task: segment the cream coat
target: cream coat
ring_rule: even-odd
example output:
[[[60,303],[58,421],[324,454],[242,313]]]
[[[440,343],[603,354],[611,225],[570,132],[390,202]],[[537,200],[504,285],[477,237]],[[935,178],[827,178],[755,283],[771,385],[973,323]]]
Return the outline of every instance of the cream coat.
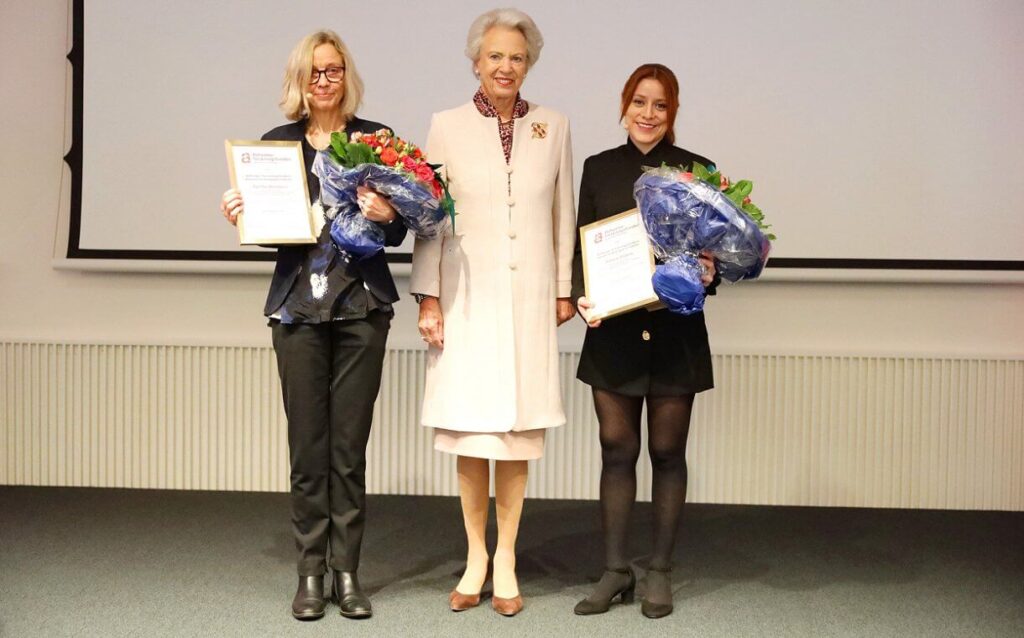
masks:
[[[444,320],[444,349],[429,349],[422,419],[424,425],[466,432],[508,432],[564,425],[556,334],[556,297],[569,297],[575,228],[571,143],[567,117],[531,103],[527,116],[516,120],[510,164],[506,165],[495,119],[481,115],[472,102],[433,116],[426,148],[429,161],[443,164],[457,211],[455,232],[433,241],[416,240],[409,291],[439,297]]]

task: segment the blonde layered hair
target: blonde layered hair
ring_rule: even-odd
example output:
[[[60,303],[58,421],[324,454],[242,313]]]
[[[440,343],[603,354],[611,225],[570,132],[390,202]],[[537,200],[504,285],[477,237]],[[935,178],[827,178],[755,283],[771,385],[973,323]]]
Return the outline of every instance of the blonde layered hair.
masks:
[[[349,50],[339,36],[331,30],[319,30],[303,38],[294,48],[289,57],[284,76],[280,108],[288,119],[296,121],[309,116],[309,107],[306,95],[309,90],[314,49],[321,44],[331,44],[341,56],[345,69],[343,79],[344,95],[339,108],[346,121],[350,121],[361,104],[364,91],[364,86]]]

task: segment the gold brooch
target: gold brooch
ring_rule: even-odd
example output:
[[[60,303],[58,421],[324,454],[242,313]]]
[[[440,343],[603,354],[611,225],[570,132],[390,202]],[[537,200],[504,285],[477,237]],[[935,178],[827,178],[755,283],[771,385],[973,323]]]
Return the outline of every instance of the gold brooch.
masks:
[[[535,139],[545,139],[547,135],[547,122],[533,122],[532,125],[532,137]]]

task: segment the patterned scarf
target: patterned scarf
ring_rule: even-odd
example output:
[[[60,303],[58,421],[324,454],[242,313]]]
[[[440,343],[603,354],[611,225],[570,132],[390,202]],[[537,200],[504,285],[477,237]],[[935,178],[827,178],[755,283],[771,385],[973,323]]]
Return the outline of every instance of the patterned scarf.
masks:
[[[524,117],[528,112],[528,103],[517,94],[513,112],[513,119],[503,123],[497,110],[491,103],[482,90],[478,89],[472,100],[480,114],[486,117],[495,117],[498,121],[498,128],[506,163],[510,163],[515,119]]]

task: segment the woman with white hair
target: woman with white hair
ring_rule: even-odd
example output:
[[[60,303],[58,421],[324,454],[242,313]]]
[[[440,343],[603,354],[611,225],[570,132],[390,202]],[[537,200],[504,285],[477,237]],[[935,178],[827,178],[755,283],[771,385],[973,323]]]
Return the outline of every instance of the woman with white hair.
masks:
[[[469,103],[433,115],[426,148],[431,161],[441,163],[458,211],[454,232],[434,241],[416,241],[410,287],[420,306],[418,327],[429,348],[422,423],[434,428],[435,449],[457,455],[458,480],[468,546],[466,571],[449,597],[450,609],[458,612],[478,605],[490,566],[493,576],[492,608],[504,615],[516,615],[523,605],[515,573],[515,546],[527,479],[527,461],[542,457],[546,429],[566,423],[561,401],[556,327],[576,314],[570,299],[575,226],[571,147],[567,117],[521,98],[518,90],[538,58],[544,41],[532,18],[517,9],[496,9],[477,17],[468,33],[466,54],[481,85]],[[484,540],[489,504],[490,459],[494,462],[498,539],[492,559]]]
[[[361,261],[347,260],[333,246],[323,208],[319,204],[320,180],[310,171],[317,151],[327,148],[333,131],[373,133],[385,126],[356,116],[364,88],[351,55],[337,34],[323,29],[304,37],[293,49],[285,73],[281,109],[291,122],[267,132],[262,139],[301,142],[309,193],[318,229],[317,244],[280,246],[264,312],[270,322],[287,417],[290,464],[292,524],[298,555],[299,584],[290,609],[296,620],[320,619],[325,611],[324,576],[329,566],[333,571],[333,597],[345,617],[364,618],[372,614],[371,602],[361,589],[357,577],[365,515],[365,454],[394,304],[399,298],[383,252]],[[382,226],[387,246],[399,246],[406,234],[406,228],[387,200],[371,190],[360,187],[359,204],[364,217]],[[231,188],[222,196],[221,212],[233,225],[245,210],[240,192]]]

